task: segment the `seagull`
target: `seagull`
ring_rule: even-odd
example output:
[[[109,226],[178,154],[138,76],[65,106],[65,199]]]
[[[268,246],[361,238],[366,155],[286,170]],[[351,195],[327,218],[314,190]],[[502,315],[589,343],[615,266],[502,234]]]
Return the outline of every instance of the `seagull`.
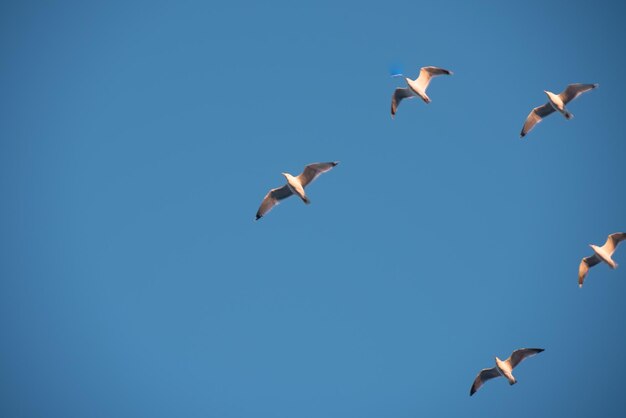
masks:
[[[405,88],[397,88],[392,96],[391,109],[391,116],[393,118],[401,101],[406,98],[411,98],[418,96],[427,104],[431,102],[431,100],[426,94],[426,89],[427,89],[432,77],[443,75],[452,75],[453,73],[448,70],[431,66],[421,68],[418,78],[414,80],[404,77],[409,87]],[[402,76],[402,74],[398,74],[397,76]]]
[[[475,379],[470,391],[470,397],[482,386],[485,381],[502,376],[508,379],[510,386],[518,382],[512,374],[512,370],[524,359],[544,351],[544,349],[538,348],[524,348],[513,351],[509,358],[503,361],[496,357],[495,358],[496,367],[481,370]]]
[[[589,245],[593,250],[595,254],[591,256],[582,259],[579,267],[578,282],[580,287],[582,287],[584,280],[588,273],[588,269],[603,261],[609,265],[613,269],[617,268],[618,264],[613,261],[611,257],[620,242],[626,239],[626,233],[622,232],[618,232],[609,235],[605,244],[601,247],[591,244]]]
[[[286,178],[287,182],[284,186],[270,190],[263,200],[257,212],[255,221],[260,219],[282,200],[294,194],[300,197],[305,204],[310,204],[310,200],[305,193],[304,188],[315,180],[319,175],[328,171],[334,167],[340,162],[324,162],[322,163],[313,163],[306,166],[301,174],[297,176],[293,176],[287,172],[280,173]]]
[[[520,135],[522,138],[530,132],[537,123],[541,122],[542,119],[555,111],[559,111],[568,120],[573,118],[573,114],[568,111],[565,107],[566,104],[573,100],[581,94],[593,89],[599,86],[599,84],[583,84],[578,83],[568,85],[564,91],[557,95],[549,91],[544,90],[544,92],[548,98],[548,103],[533,109],[527,117]]]

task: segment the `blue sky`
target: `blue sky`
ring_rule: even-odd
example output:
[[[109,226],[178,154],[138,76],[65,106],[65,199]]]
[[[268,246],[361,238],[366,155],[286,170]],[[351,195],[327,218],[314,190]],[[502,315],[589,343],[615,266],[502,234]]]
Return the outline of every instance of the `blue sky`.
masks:
[[[624,6],[609,1],[517,2],[312,2],[308,4],[233,2],[22,2],[0,6],[0,417],[330,417],[503,416],[547,416],[624,417],[626,250],[619,248],[614,260],[625,265],[612,272],[605,264],[592,269],[582,290],[577,287],[578,262],[591,253],[588,243],[602,244],[609,233],[626,230],[624,96]],[[282,171],[296,174],[309,162],[334,160],[342,163],[309,187],[310,207],[290,198],[257,223],[253,217],[266,191],[283,183]],[[434,65],[454,70],[455,76],[435,79],[429,88],[430,106],[416,100],[403,102],[394,121],[389,114],[391,92],[403,82],[389,77],[389,68],[398,65],[413,78],[421,66]],[[543,90],[559,91],[571,82],[600,83],[600,87],[571,103],[572,121],[556,115],[545,120],[522,141],[518,134],[530,109],[547,101]],[[517,368],[518,385],[492,380],[471,398],[467,395],[476,372],[520,347],[544,347],[546,351]]]

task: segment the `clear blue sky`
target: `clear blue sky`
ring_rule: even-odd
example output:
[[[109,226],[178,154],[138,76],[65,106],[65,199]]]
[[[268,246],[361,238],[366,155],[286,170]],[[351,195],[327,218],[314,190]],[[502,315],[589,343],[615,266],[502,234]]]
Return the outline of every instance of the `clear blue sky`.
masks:
[[[576,286],[579,260],[591,253],[588,243],[602,244],[609,233],[626,230],[626,134],[624,126],[626,10],[618,1],[560,2],[338,2],[284,3],[175,1],[3,2],[0,13],[0,417],[402,418],[407,417],[624,417],[626,361],[626,248],[619,248],[614,259],[623,266],[612,272],[605,264],[592,269],[583,289]],[[257,223],[252,219],[266,191],[283,183],[282,170],[297,174],[306,163],[333,160],[342,163],[309,187],[310,207],[290,198]],[[558,92],[571,82],[600,83],[600,87],[572,103],[573,121],[554,115],[521,140],[518,134],[530,109],[547,101],[543,89]],[[403,103],[394,121],[389,114],[391,92],[403,81],[388,76],[394,64],[413,77],[423,65],[453,69],[455,76],[433,80],[430,106],[416,100]],[[523,346],[547,349],[515,370],[519,383],[511,388],[504,380],[488,382],[472,399],[468,393],[476,372]]]

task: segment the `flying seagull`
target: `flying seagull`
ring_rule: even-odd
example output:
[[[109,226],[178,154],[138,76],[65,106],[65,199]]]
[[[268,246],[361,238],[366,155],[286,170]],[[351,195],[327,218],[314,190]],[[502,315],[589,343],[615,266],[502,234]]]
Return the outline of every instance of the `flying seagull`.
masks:
[[[609,235],[605,244],[601,247],[591,244],[589,245],[593,250],[595,254],[591,256],[582,259],[579,266],[578,283],[581,288],[589,269],[602,261],[606,263],[613,269],[617,268],[618,264],[613,261],[611,257],[620,242],[626,239],[626,233],[622,232],[618,232]]]
[[[559,111],[568,120],[574,117],[565,107],[565,105],[583,93],[593,89],[599,86],[599,84],[583,84],[577,83],[568,85],[566,89],[558,95],[548,91],[544,91],[548,98],[548,103],[533,109],[527,117],[520,135],[520,137],[523,137],[529,133],[537,123],[541,122],[541,120],[555,111]]]
[[[418,78],[414,80],[404,77],[409,87],[405,88],[397,88],[392,95],[391,110],[391,116],[393,118],[401,101],[406,98],[411,98],[418,96],[427,104],[431,102],[431,99],[425,94],[432,77],[443,75],[452,75],[453,73],[448,70],[431,66],[421,68]]]
[[[518,382],[512,374],[512,370],[524,359],[544,351],[544,349],[536,348],[523,348],[514,351],[509,358],[503,361],[496,357],[495,358],[496,367],[481,370],[474,381],[470,391],[470,397],[482,386],[485,381],[502,376],[508,379],[510,386]]]
[[[297,176],[293,176],[287,172],[280,173],[286,178],[287,182],[284,186],[270,190],[263,200],[257,212],[255,221],[260,219],[282,200],[294,194],[300,197],[306,205],[311,203],[305,193],[304,188],[315,180],[319,175],[328,171],[334,167],[340,162],[325,162],[323,163],[313,163],[306,166],[301,174]]]

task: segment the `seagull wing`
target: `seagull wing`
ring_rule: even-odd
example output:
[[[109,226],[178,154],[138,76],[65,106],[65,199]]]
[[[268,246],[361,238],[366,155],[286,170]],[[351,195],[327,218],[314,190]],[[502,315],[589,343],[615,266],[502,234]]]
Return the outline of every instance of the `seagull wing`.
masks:
[[[284,185],[284,186],[270,190],[263,200],[257,212],[255,221],[264,216],[267,213],[276,205],[282,200],[292,195],[293,194],[291,190],[288,185]]]
[[[316,163],[310,164],[306,166],[301,174],[297,177],[303,188],[315,180],[319,175],[328,171],[334,167],[340,162],[326,162],[322,163]]]
[[[420,73],[417,79],[415,80],[422,89],[426,91],[432,77],[443,75],[450,75],[454,74],[451,71],[441,68],[430,66],[426,67],[422,67],[420,70]]]
[[[626,233],[620,232],[618,233],[614,233],[608,236],[607,240],[603,246],[601,247],[610,255],[612,255],[620,242],[626,239]]]
[[[415,97],[413,92],[408,88],[397,88],[394,92],[392,96],[391,107],[391,114],[393,118],[401,101],[406,98],[410,98]]]
[[[593,267],[601,261],[599,257],[595,254],[593,255],[582,259],[579,266],[579,270],[578,279],[579,287],[582,287],[586,276],[587,276],[589,268]]]
[[[475,379],[471,388],[470,393],[471,397],[486,381],[500,376],[500,374],[495,367],[493,368],[485,369],[481,370]]]
[[[508,362],[512,369],[514,368],[526,358],[542,352],[544,351],[544,349],[536,348],[523,348],[514,351],[511,355],[506,361]]]
[[[576,84],[571,84],[567,86],[565,90],[558,95],[565,104],[573,100],[581,94],[588,91],[598,87],[598,84],[588,84],[574,83]]]
[[[549,103],[543,105],[535,108],[529,113],[525,122],[522,130],[520,136],[523,137],[531,131],[535,125],[541,121],[545,117],[549,115],[554,112],[554,108]]]

